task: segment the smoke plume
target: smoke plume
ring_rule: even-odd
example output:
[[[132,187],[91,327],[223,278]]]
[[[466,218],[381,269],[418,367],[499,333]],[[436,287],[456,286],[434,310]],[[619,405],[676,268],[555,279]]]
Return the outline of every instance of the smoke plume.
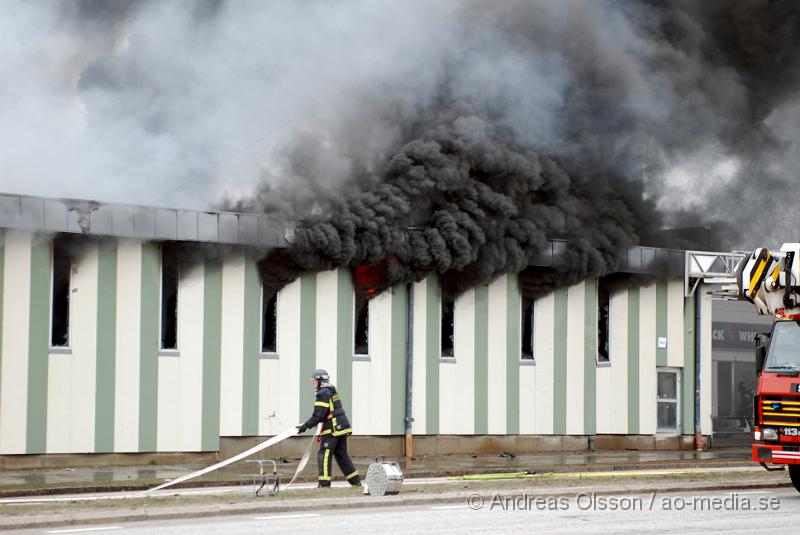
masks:
[[[301,271],[372,263],[385,272],[385,284],[417,279],[435,270],[453,294],[503,273],[523,271],[551,238],[564,238],[569,244],[560,281],[612,271],[622,247],[634,244],[673,245],[657,232],[664,227],[710,226],[717,247],[775,246],[796,239],[799,197],[792,172],[800,161],[800,144],[795,133],[800,116],[799,80],[800,6],[793,0],[692,1],[460,0],[384,2],[229,2],[224,0],[115,2],[108,0],[44,3],[3,0],[0,21],[0,119],[0,189],[11,192],[90,198],[192,208],[219,206],[274,213],[301,222],[292,248],[272,253],[262,264],[263,273],[279,273],[271,283],[278,287]]]
[[[533,261],[551,238],[568,238],[569,270],[584,274],[609,272],[615,265],[616,257],[624,247],[639,242],[656,223],[640,229],[635,226],[658,216],[653,207],[643,200],[637,184],[606,170],[568,172],[553,161],[518,143],[514,133],[491,124],[466,103],[458,100],[446,108],[440,107],[414,127],[416,138],[402,146],[375,176],[363,176],[348,194],[325,198],[315,196],[315,206],[325,214],[306,219],[298,229],[292,249],[278,254],[295,263],[297,272],[329,269],[341,265],[385,264],[385,286],[420,278],[433,271],[441,273],[444,290],[455,295],[466,288],[488,282],[500,274],[521,271]],[[255,202],[268,207],[274,191],[264,191]]]

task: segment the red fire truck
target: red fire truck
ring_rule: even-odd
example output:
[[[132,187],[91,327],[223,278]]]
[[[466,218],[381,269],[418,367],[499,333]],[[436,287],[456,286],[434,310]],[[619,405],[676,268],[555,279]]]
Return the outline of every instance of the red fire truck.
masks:
[[[800,243],[787,243],[778,251],[757,249],[740,261],[736,269],[738,297],[754,304],[759,314],[770,315],[775,318],[771,332],[756,335],[756,365],[758,376],[758,384],[754,402],[754,442],[752,446],[752,459],[769,470],[788,468],[791,480],[796,489],[800,492],[800,257]]]

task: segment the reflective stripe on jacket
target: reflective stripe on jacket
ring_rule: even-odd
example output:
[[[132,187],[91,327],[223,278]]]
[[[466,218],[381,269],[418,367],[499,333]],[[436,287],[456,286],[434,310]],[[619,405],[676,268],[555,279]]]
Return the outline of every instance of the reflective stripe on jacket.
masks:
[[[333,385],[325,385],[316,391],[316,398],[312,415],[305,423],[306,428],[311,428],[323,421],[322,435],[331,434],[335,437],[352,433],[351,426],[346,414],[342,405],[341,399]]]

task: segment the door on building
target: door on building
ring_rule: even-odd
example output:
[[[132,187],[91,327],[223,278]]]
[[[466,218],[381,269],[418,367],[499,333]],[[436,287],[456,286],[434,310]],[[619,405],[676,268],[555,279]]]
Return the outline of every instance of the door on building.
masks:
[[[754,357],[747,355],[747,359],[735,360],[717,360],[716,365],[716,385],[714,433],[733,433],[738,432],[745,433],[749,442],[752,429],[753,399],[757,377],[755,372]]]
[[[661,434],[679,434],[680,430],[680,401],[679,397],[680,387],[680,377],[677,369],[661,368],[657,370],[657,431]]]

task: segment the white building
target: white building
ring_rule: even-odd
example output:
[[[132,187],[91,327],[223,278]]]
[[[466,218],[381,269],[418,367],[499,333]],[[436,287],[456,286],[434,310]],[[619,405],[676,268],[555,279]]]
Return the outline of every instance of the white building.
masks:
[[[543,296],[529,306],[521,298],[516,275],[502,276],[489,285],[471,289],[455,300],[450,318],[435,275],[412,285],[394,287],[368,302],[368,329],[359,323],[349,269],[304,274],[272,298],[263,298],[253,247],[284,246],[284,237],[264,218],[252,215],[183,211],[0,195],[0,456],[29,454],[213,452],[239,448],[242,437],[273,435],[307,418],[314,398],[307,379],[314,368],[327,368],[341,393],[355,430],[355,454],[402,455],[409,392],[415,453],[565,449],[606,448],[692,447],[695,428],[695,299],[684,297],[683,275],[610,291],[606,356],[602,314],[604,281],[588,280]],[[660,255],[683,257],[682,252],[631,247],[626,265],[633,271],[647,272],[649,261]],[[173,241],[229,246],[178,260],[171,247]],[[711,381],[701,383],[701,425],[704,436],[711,433]],[[711,337],[701,337],[701,369],[711,370]],[[702,299],[701,329],[710,332],[710,302]]]

